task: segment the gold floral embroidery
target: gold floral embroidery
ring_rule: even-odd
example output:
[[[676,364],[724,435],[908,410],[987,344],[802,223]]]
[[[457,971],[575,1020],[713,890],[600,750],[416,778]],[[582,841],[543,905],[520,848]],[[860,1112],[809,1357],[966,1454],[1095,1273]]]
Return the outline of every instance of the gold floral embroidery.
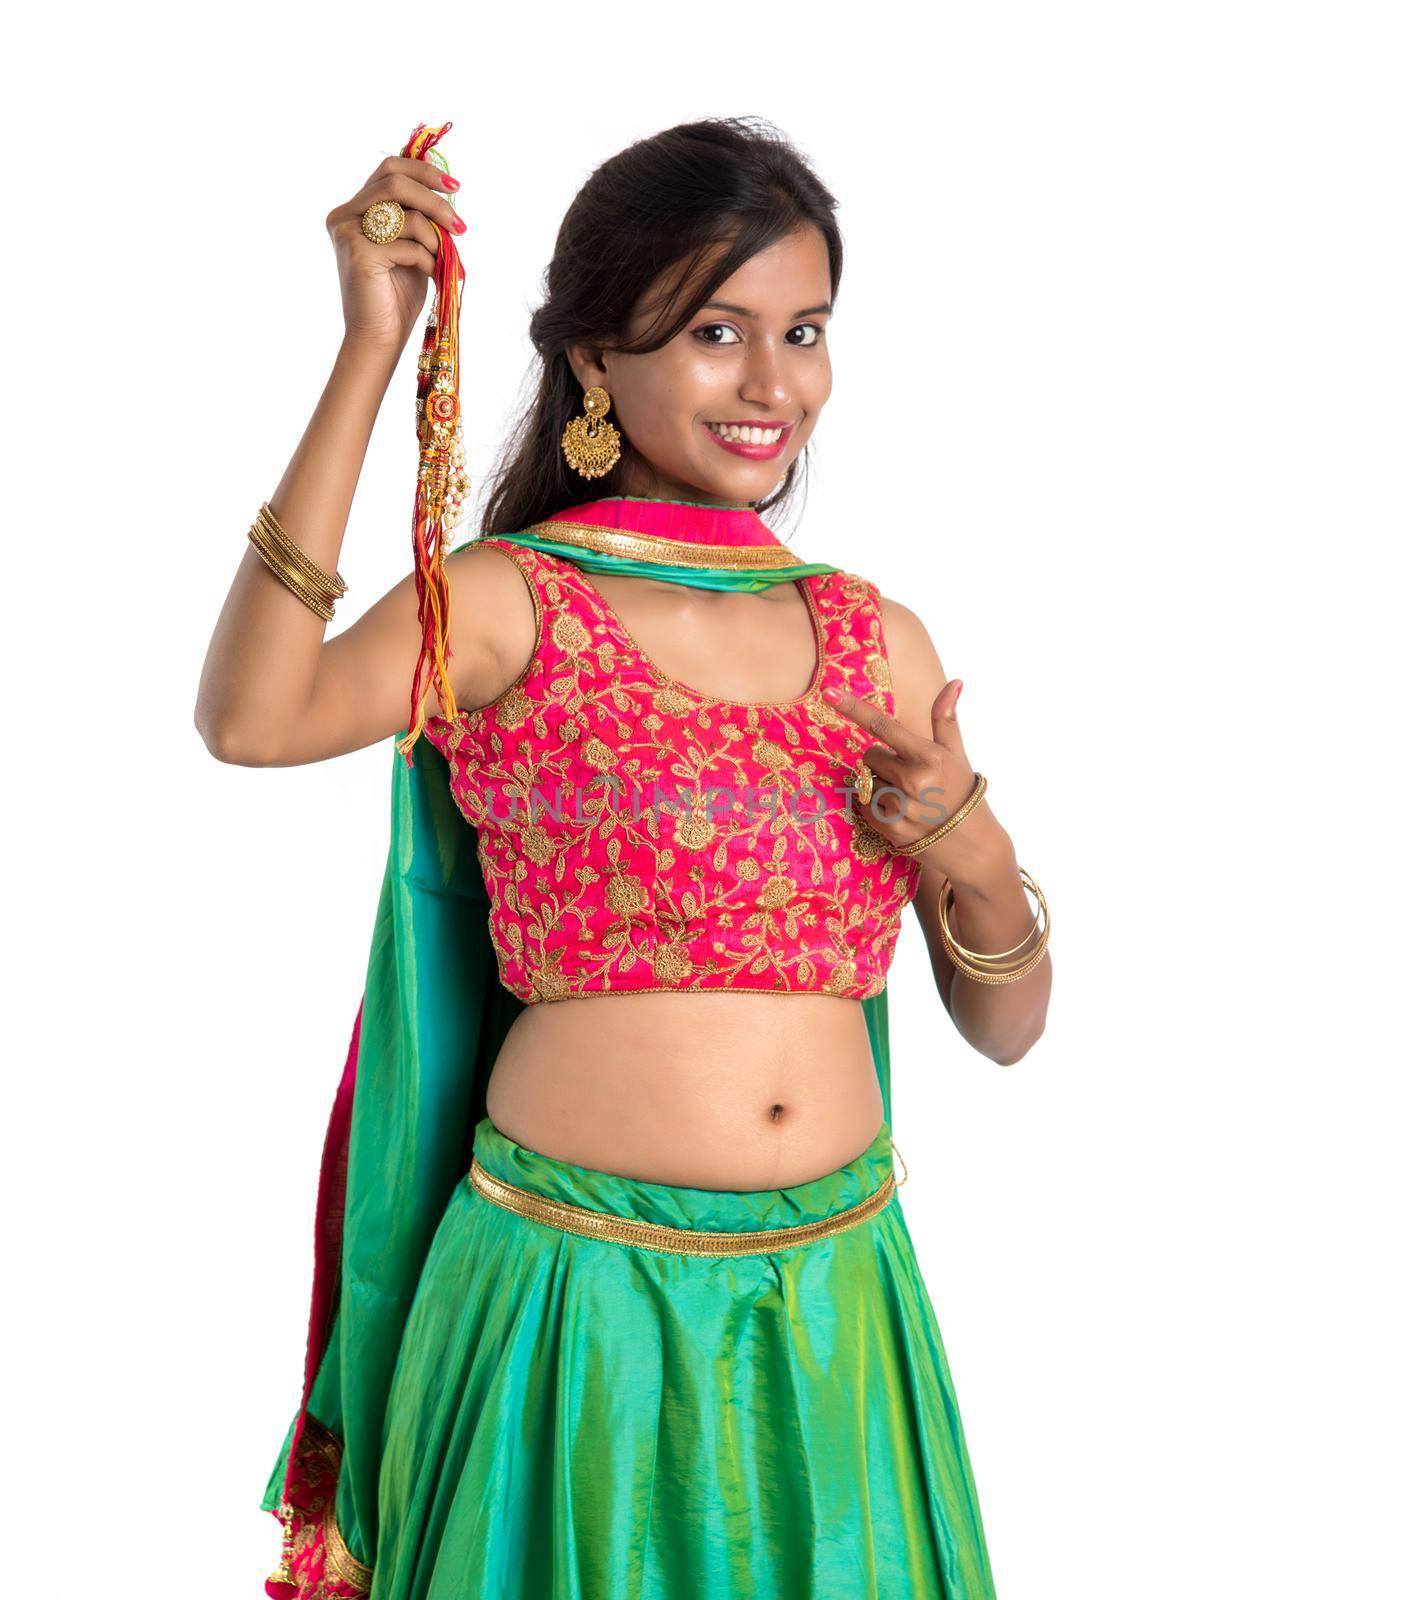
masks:
[[[282,1558],[270,1579],[295,1586],[298,1600],[356,1600],[369,1594],[374,1570],[356,1557],[343,1537],[335,1513],[343,1449],[341,1442],[309,1413],[303,1425],[290,1500],[283,1500],[277,1513],[284,1524]]]
[[[427,722],[428,735],[450,764],[452,795],[478,831],[478,857],[491,896],[490,931],[506,987],[528,1002],[615,991],[826,992],[864,998],[882,991],[903,911],[920,881],[915,859],[898,855],[846,800],[848,792],[866,793],[871,775],[861,754],[873,739],[820,697],[829,683],[895,711],[876,586],[844,571],[798,581],[819,637],[815,686],[796,701],[766,704],[712,700],[658,672],[579,568],[561,558],[505,544],[537,598],[541,632],[524,677],[491,706]]]

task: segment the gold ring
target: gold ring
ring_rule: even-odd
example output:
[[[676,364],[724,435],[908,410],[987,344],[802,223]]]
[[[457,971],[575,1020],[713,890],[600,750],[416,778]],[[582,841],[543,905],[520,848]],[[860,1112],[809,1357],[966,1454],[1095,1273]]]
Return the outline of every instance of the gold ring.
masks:
[[[395,199],[385,199],[374,203],[366,209],[361,218],[361,230],[366,238],[376,244],[390,243],[402,235],[405,218],[404,208]]]

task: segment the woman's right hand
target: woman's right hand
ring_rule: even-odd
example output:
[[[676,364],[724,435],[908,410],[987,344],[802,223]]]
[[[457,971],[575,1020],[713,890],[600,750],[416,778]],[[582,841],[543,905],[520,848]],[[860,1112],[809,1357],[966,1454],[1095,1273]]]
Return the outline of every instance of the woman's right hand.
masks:
[[[391,155],[383,160],[356,194],[327,214],[326,225],[337,255],[347,340],[377,348],[394,357],[404,348],[426,299],[427,283],[435,274],[439,239],[435,223],[458,236],[467,227],[443,196],[451,183],[433,162]],[[361,232],[361,218],[368,207],[381,199],[395,199],[406,211],[402,235],[388,244],[374,244]]]

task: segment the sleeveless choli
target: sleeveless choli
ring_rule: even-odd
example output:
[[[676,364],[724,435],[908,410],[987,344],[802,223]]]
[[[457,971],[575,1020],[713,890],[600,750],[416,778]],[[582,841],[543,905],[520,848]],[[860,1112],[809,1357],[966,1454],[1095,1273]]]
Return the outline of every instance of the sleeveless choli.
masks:
[[[707,695],[666,675],[641,648],[575,562],[490,535],[479,542],[511,559],[525,578],[536,611],[536,641],[522,676],[490,704],[427,721],[423,732],[450,765],[452,798],[477,830],[479,861],[491,901],[489,925],[504,987],[529,1004],[597,993],[677,990],[824,993],[862,1000],[884,989],[904,906],[915,894],[921,871],[861,818],[853,797],[871,776],[860,755],[875,739],[822,698],[832,685],[895,713],[878,587],[863,577],[840,570],[796,579],[817,632],[817,666],[810,687],[790,702],[741,702]]]

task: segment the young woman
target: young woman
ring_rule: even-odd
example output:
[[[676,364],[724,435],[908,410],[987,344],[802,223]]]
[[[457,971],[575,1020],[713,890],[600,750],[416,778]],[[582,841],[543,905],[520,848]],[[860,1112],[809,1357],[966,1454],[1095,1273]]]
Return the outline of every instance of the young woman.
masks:
[[[977,1497],[944,1350],[895,1192],[884,1020],[886,977],[904,904],[914,904],[947,1014],[977,1052],[1008,1066],[1041,1036],[1051,981],[1039,911],[963,747],[950,683],[922,620],[861,576],[794,557],[765,519],[792,491],[833,382],[828,329],[843,264],[834,200],[784,137],[745,118],[681,125],[630,147],[593,172],[564,219],[532,329],[539,388],[501,464],[474,540],[449,554],[451,720],[432,685],[412,768],[398,755],[392,862],[364,997],[324,1162],[307,1388],[262,1503],[285,1523],[273,1594],[415,1600],[993,1596]],[[421,637],[409,578],[329,640],[324,608],[278,577],[270,538],[246,548],[204,664],[195,723],[217,759],[264,767],[329,759],[404,731]],[[426,160],[393,156],[326,219],[338,257],[346,331],[328,387],[264,515],[320,574],[333,574],[373,419],[421,310],[443,229],[460,239],[461,185]],[[374,243],[362,221],[379,201],[399,202],[400,235]]]

